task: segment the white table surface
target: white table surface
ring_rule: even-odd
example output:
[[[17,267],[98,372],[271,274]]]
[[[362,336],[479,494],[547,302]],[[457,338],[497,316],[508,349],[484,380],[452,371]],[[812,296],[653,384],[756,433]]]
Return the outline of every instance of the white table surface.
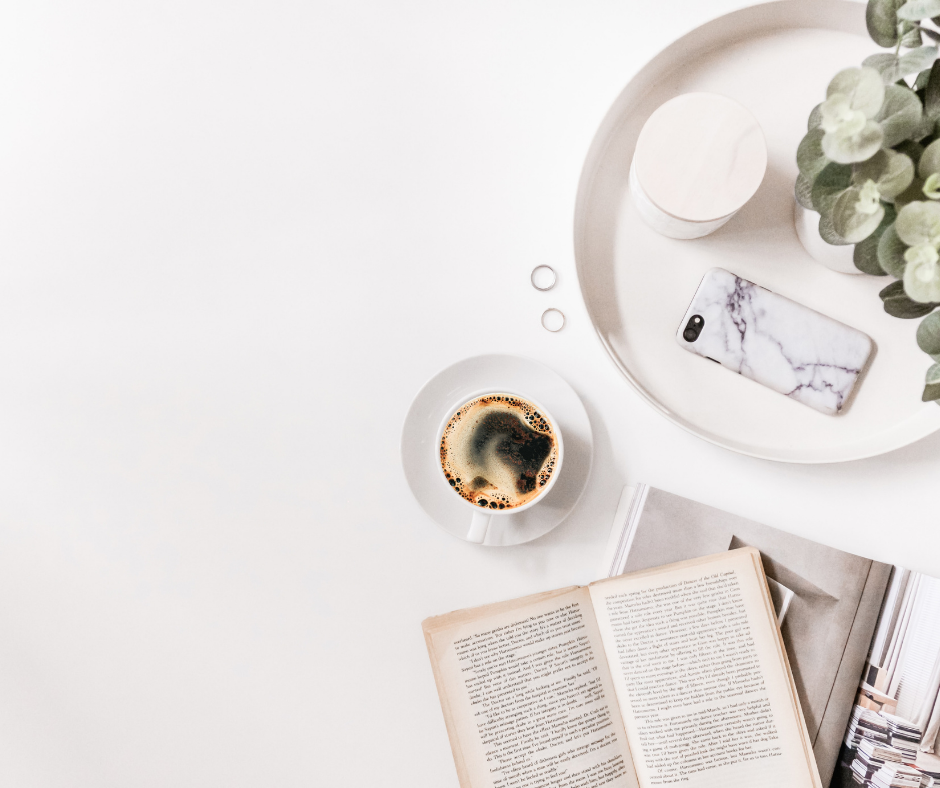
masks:
[[[593,579],[622,484],[640,480],[842,548],[940,574],[940,434],[885,457],[839,466],[787,466],[737,456],[690,436],[651,411],[621,378],[597,341],[580,298],[572,253],[572,215],[581,163],[602,116],[629,77],[669,40],[742,2],[372,2],[19,2],[0,6],[0,720],[0,783],[19,786],[457,786],[456,777],[420,628],[425,616]],[[520,353],[547,363],[569,380],[585,401],[596,435],[595,469],[578,510],[549,536],[515,549],[487,549],[459,542],[435,526],[411,497],[398,462],[399,427],[412,397],[427,378],[456,359],[485,352]],[[556,267],[560,283],[550,294],[533,291],[527,276],[538,262]],[[565,310],[569,326],[555,336],[539,327],[539,314],[549,305]]]

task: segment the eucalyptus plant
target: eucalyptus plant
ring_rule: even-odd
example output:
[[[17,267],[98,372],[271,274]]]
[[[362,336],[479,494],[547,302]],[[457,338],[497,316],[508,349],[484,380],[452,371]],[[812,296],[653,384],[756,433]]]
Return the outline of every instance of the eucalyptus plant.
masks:
[[[866,12],[867,28],[876,45],[893,50],[871,55],[858,67],[843,69],[829,83],[825,100],[811,111],[807,133],[797,149],[798,176],[795,191],[799,204],[820,214],[819,234],[830,245],[854,245],[853,257],[856,267],[865,273],[897,279],[880,292],[885,311],[898,318],[923,318],[917,332],[918,345],[934,362],[927,372],[923,401],[940,401],[940,310],[940,244],[940,51],[940,0],[869,0]]]

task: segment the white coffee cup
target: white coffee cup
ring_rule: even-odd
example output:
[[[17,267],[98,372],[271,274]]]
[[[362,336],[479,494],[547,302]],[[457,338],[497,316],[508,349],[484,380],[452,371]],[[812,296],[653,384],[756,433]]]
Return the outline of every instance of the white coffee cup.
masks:
[[[524,394],[504,389],[486,389],[463,398],[449,409],[438,430],[434,450],[441,481],[462,504],[470,509],[473,513],[470,527],[466,537],[467,541],[480,544],[484,542],[493,517],[498,517],[518,513],[534,506],[541,502],[552,487],[560,474],[563,461],[564,450],[561,430],[557,422],[539,402]],[[506,394],[520,398],[533,405],[537,410],[550,424],[557,448],[556,453],[555,467],[547,483],[535,498],[520,506],[504,509],[483,508],[472,503],[453,490],[440,461],[440,448],[445,429],[455,414],[467,404],[479,398],[490,394],[495,395]]]

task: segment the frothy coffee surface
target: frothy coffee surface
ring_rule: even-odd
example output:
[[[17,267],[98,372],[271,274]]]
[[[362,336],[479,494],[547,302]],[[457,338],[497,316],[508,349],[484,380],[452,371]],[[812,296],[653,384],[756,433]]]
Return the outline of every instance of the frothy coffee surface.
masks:
[[[448,482],[462,497],[474,504],[495,509],[518,508],[537,497],[550,480],[557,464],[557,441],[549,422],[533,404],[517,396],[496,393],[479,397],[464,405],[452,416],[444,430],[440,446],[440,462]]]

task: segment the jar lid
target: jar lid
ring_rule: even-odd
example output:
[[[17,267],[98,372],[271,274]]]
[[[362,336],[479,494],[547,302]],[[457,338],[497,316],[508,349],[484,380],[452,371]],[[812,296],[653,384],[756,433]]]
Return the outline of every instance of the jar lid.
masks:
[[[711,221],[728,216],[742,207],[754,195],[762,180],[767,166],[767,148],[761,128],[754,116],[738,102],[717,94],[699,92],[680,95],[664,103],[649,117],[639,135],[634,156],[635,175],[646,196],[661,210],[679,219],[690,221]]]

